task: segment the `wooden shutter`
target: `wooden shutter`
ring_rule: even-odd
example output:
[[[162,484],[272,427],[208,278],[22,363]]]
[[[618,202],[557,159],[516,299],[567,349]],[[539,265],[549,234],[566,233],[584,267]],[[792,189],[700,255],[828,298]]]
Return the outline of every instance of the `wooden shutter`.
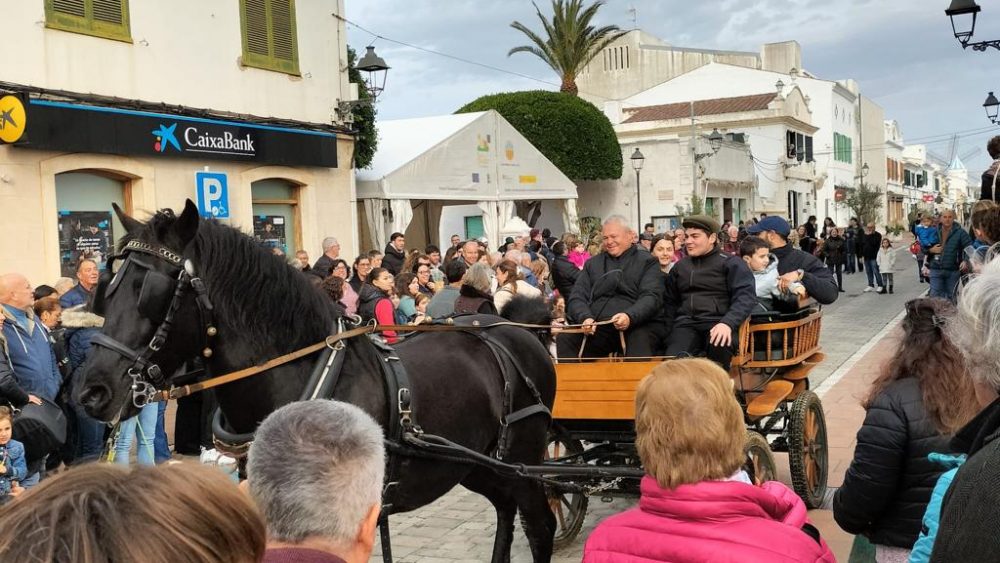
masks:
[[[128,0],[45,0],[46,18],[46,27],[123,41],[131,42],[128,6]]]
[[[57,13],[84,18],[86,14],[85,0],[52,0],[52,5],[51,10]]]
[[[295,74],[299,73],[298,66],[294,0],[241,0],[241,12],[243,39],[243,65]]]
[[[814,162],[813,147],[813,138],[810,136],[805,136],[805,160],[808,162]]]

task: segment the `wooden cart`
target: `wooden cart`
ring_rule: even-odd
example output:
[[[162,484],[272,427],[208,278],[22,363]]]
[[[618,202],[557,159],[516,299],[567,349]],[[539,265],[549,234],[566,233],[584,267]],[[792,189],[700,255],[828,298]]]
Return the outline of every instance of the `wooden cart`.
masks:
[[[737,397],[744,411],[747,428],[747,471],[759,482],[775,479],[777,472],[772,451],[788,452],[793,488],[810,508],[819,507],[825,495],[828,469],[826,425],[820,400],[809,388],[808,374],[823,358],[819,344],[822,313],[818,307],[810,307],[791,315],[775,314],[751,318],[739,330],[739,348],[733,360],[732,374]],[[551,478],[574,485],[573,490],[550,490],[550,504],[557,518],[556,547],[572,543],[582,527],[590,495],[599,495],[604,501],[616,496],[636,496],[643,471],[635,448],[634,411],[635,392],[640,381],[665,358],[632,359],[604,358],[592,360],[556,363],[557,389],[546,466],[558,469]]]

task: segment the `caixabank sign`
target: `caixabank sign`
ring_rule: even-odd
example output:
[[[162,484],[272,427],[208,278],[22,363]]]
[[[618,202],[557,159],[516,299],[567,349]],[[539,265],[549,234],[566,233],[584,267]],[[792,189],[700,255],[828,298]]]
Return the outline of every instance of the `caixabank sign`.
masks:
[[[336,168],[336,133],[240,121],[233,121],[39,99],[25,100],[24,96],[0,96],[0,115],[6,115],[4,103],[11,105],[10,114],[18,131],[18,135],[0,135],[0,141],[31,149],[133,155],[146,155],[167,158],[194,158],[202,160],[224,160],[295,166],[313,166]],[[4,119],[4,129],[8,128],[10,120]]]

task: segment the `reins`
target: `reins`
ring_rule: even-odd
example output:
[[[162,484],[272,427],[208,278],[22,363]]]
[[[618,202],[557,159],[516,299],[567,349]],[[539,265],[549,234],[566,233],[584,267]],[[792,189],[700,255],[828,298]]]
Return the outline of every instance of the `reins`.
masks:
[[[592,327],[609,324],[613,321],[607,320],[587,325],[566,325],[562,327],[505,321],[482,325],[477,322],[470,325],[438,324],[404,325],[366,325],[328,336],[322,341],[269,360],[261,364],[242,369],[195,383],[157,392],[151,401],[155,402],[186,397],[195,393],[247,378],[302,358],[327,347],[335,348],[343,341],[358,336],[380,332],[466,332],[474,330],[482,330],[499,326],[510,326],[529,329],[555,329],[564,334],[585,333]]]

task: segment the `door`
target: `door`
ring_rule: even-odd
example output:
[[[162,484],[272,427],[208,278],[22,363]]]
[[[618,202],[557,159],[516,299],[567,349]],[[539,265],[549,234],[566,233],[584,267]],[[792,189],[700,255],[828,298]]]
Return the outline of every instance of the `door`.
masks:
[[[267,179],[252,183],[251,188],[253,219],[253,236],[258,243],[270,249],[277,249],[287,256],[292,256],[302,246],[299,219],[298,186],[282,179]]]
[[[62,276],[74,278],[79,259],[91,259],[98,263],[98,269],[103,269],[109,257],[125,232],[111,206],[114,202],[127,211],[129,207],[126,203],[126,182],[102,173],[87,171],[75,171],[55,175],[56,199],[58,217],[60,270]]]

